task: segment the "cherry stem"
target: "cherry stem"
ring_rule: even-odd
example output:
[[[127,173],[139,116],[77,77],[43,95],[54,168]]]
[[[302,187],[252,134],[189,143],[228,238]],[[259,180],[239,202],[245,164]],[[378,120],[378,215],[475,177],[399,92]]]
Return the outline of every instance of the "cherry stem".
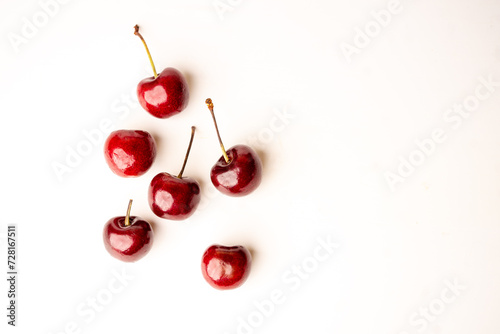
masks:
[[[157,78],[158,76],[153,60],[148,47],[144,39],[140,33],[139,32],[139,26],[135,24],[134,29],[135,29],[134,34],[140,38],[143,43],[150,61],[154,74],[154,78]]]
[[[188,147],[183,164],[181,170],[178,175],[178,178],[181,179],[186,166],[187,161],[189,156],[193,141],[196,127],[192,126],[191,129],[191,134],[190,141]]]
[[[207,98],[205,102],[208,108],[209,109],[213,119],[216,131],[220,145],[221,148],[223,153],[224,158],[227,164],[228,162],[229,164],[229,158],[227,154],[221,139],[214,113],[213,107],[213,103],[211,99],[212,98]]]
[[[133,200],[131,199],[130,198],[129,202],[126,215],[125,218],[124,224],[125,226],[129,226],[130,224],[130,214]]]

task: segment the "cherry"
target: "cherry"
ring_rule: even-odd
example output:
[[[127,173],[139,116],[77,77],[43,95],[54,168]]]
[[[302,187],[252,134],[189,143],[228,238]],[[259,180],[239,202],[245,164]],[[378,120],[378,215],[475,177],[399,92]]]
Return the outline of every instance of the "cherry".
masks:
[[[232,147],[226,151],[222,142],[219,132],[213,109],[213,104],[210,98],[205,101],[211,113],[214,122],[217,135],[223,154],[212,168],[210,175],[213,184],[221,193],[231,196],[244,196],[252,192],[258,187],[261,182],[262,176],[262,163],[257,153],[250,147],[246,145],[237,145]]]
[[[249,275],[251,264],[251,254],[244,246],[233,246],[229,247],[216,244],[209,247],[203,254],[201,266],[203,276],[208,283],[213,287],[220,290],[224,290],[233,289],[242,285]]]
[[[130,200],[127,211],[126,216],[118,216],[111,219],[105,224],[103,234],[103,239],[106,250],[114,257],[125,262],[134,262],[145,256],[151,250],[153,239],[153,232],[150,223],[138,217],[130,215],[132,200]]]
[[[188,177],[183,177],[183,173],[186,165],[193,141],[195,130],[194,125],[192,128],[190,141],[180,173],[176,176],[164,172],[156,175],[151,181],[148,192],[148,201],[151,209],[158,217],[173,220],[183,220],[191,216],[195,211],[200,201],[201,197],[200,187],[197,181]]]
[[[153,138],[148,132],[139,130],[118,130],[111,133],[106,140],[104,146],[105,160],[112,171],[116,174],[123,177],[137,177],[147,172],[153,163],[156,157],[156,144]]]
[[[134,34],[138,36],[143,43],[150,61],[153,70],[154,76],[146,78],[139,82],[137,89],[138,99],[141,106],[152,115],[158,118],[167,118],[179,113],[186,108],[189,98],[189,93],[187,83],[182,74],[177,70],[173,68],[166,68],[158,75],[151,55],[146,43],[139,31],[139,26],[136,24]]]

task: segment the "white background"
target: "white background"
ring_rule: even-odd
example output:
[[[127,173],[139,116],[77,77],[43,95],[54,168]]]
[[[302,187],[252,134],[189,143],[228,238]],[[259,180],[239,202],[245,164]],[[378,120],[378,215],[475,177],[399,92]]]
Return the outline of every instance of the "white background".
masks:
[[[500,3],[496,0],[403,0],[382,28],[373,15],[387,9],[391,1],[272,1],[220,0],[226,10],[218,13],[213,1],[72,1],[50,8],[54,15],[47,17],[38,1],[2,1],[0,5],[1,187],[1,272],[6,272],[6,224],[18,225],[18,333],[378,333],[383,334],[422,333],[500,333],[499,200],[500,196],[500,89],[498,85],[464,120],[446,111],[458,104],[477,101],[476,90],[482,79],[500,81]],[[263,184],[249,197],[231,198],[215,193],[208,172],[221,153],[204,99],[211,96],[226,147],[245,142],[261,152],[265,164]],[[153,176],[162,171],[179,172],[192,124],[198,129],[185,175],[197,178],[203,187],[203,200],[196,215],[183,222],[164,221],[154,216],[147,205],[147,187]],[[186,111],[165,121],[153,118],[136,104],[134,90],[139,80],[152,75],[143,46],[132,30],[139,23],[159,71],[171,65],[187,76],[192,97]],[[109,120],[114,128],[146,129],[158,138],[158,159],[150,171],[138,179],[124,179],[114,175],[103,161],[102,146],[106,134],[95,134],[102,120]],[[129,198],[134,198],[133,213],[152,222],[156,234],[152,251],[136,264],[124,264],[110,257],[102,245],[102,227],[109,218],[124,214]],[[245,245],[254,251],[253,269],[247,282],[239,289],[223,292],[212,289],[201,277],[200,261],[203,251],[213,243]],[[95,144],[86,147],[89,153],[58,178],[53,168],[55,163],[65,164],[70,150],[85,148],[85,132],[94,132]],[[419,163],[391,188],[385,177],[410,158]],[[320,240],[330,240],[340,245],[322,261],[312,258]],[[3,278],[0,293],[2,332],[6,326],[7,284]],[[446,139],[428,146],[426,155],[415,142],[427,142],[436,128]],[[270,294],[282,292],[281,304],[269,305]],[[292,273],[293,265],[306,266],[307,276]],[[122,286],[113,277],[123,271],[129,277]],[[358,52],[346,57],[341,48],[349,44]],[[40,25],[35,31],[25,27],[28,21]],[[276,115],[288,115],[285,122],[276,120]],[[448,284],[460,285],[454,295]],[[97,299],[96,311],[88,304]],[[255,303],[268,307],[261,312]],[[365,28],[372,35],[363,38]]]

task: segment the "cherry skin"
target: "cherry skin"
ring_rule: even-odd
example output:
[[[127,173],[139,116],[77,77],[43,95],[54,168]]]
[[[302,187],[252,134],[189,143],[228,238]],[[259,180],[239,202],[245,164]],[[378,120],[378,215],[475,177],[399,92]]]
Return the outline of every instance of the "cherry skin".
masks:
[[[106,140],[104,146],[105,160],[112,171],[117,175],[124,177],[136,177],[142,175],[148,171],[152,165],[156,157],[156,144],[153,138],[148,132],[139,130],[118,130],[111,133]]]
[[[134,262],[145,256],[151,250],[153,239],[153,231],[149,222],[135,216],[130,216],[130,211],[132,200],[130,200],[128,210],[126,216],[118,216],[111,219],[105,224],[103,232],[103,239],[106,250],[115,258],[125,262]]]
[[[233,246],[229,247],[215,244],[209,247],[203,255],[201,266],[203,276],[208,283],[213,287],[220,290],[227,290],[236,288],[242,285],[246,280],[249,274],[251,266],[251,254],[244,246]]]
[[[200,201],[201,197],[200,187],[197,181],[191,178],[182,176],[187,162],[194,138],[195,130],[194,125],[191,129],[191,137],[181,170],[177,177],[167,173],[159,173],[151,181],[148,192],[148,201],[151,209],[158,217],[173,220],[184,220],[191,216],[195,211]]]
[[[212,101],[209,97],[205,102],[212,116],[220,146],[222,150],[223,154],[212,168],[210,174],[211,180],[214,186],[222,193],[231,196],[244,196],[249,194],[255,190],[260,184],[262,179],[262,163],[257,153],[251,147],[244,145],[237,145],[232,147],[226,151],[222,142],[219,132],[213,109],[213,105]]]
[[[148,200],[150,207],[154,214],[161,218],[173,220],[184,220],[191,216],[195,211],[200,201],[201,197],[200,187],[197,181],[188,177],[180,177],[174,176],[168,173],[159,173],[151,181],[148,192]]]
[[[227,155],[230,162],[226,162],[224,156],[221,156],[214,166],[212,167],[210,175],[213,184],[221,193],[231,196],[245,196],[252,192],[260,185],[262,177],[262,163],[256,152],[248,146],[244,145],[236,145],[227,150]]]
[[[189,95],[187,83],[185,79],[179,71],[173,68],[165,68],[156,78],[152,77],[146,78],[139,82],[137,89],[138,99],[141,106],[152,115],[158,118],[167,118],[177,114],[186,108],[189,99]]]
[[[173,68],[166,68],[158,75],[151,56],[150,52],[144,39],[139,32],[139,26],[136,24],[134,34],[140,38],[144,45],[152,67],[154,75],[153,77],[149,77],[140,81],[137,87],[137,94],[140,105],[153,116],[162,119],[170,117],[179,113],[186,108],[189,100],[189,92],[187,83],[183,75],[177,70]]]

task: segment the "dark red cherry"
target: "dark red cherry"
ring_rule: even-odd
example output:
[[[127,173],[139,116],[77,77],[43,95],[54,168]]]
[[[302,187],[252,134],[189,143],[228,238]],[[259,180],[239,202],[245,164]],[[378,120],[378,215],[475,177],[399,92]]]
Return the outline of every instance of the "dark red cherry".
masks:
[[[250,194],[260,185],[262,177],[262,163],[257,153],[251,147],[244,145],[237,145],[232,147],[226,151],[222,142],[219,132],[213,109],[213,104],[211,99],[206,99],[206,103],[211,113],[216,130],[217,135],[223,154],[212,168],[210,175],[213,184],[221,193],[231,196],[244,196]]]
[[[222,290],[234,289],[242,285],[246,280],[249,274],[251,266],[251,254],[244,246],[232,246],[212,245],[203,254],[201,267],[203,276],[208,283],[214,288]]]
[[[118,130],[111,133],[106,140],[104,146],[105,160],[112,171],[116,174],[123,177],[137,177],[147,172],[152,165],[156,157],[156,144],[153,138],[148,132],[139,130]]]
[[[133,200],[130,200],[126,216],[118,216],[111,219],[105,224],[103,232],[103,239],[106,250],[114,257],[122,261],[129,262],[133,262],[138,260],[145,256],[151,249],[153,240],[153,231],[149,222],[135,216],[130,216],[130,211]]]
[[[141,106],[153,116],[159,118],[167,118],[177,114],[186,108],[189,100],[189,92],[187,83],[183,75],[177,70],[171,67],[165,68],[158,76],[150,52],[144,39],[139,32],[139,26],[135,25],[135,33],[142,41],[146,50],[155,76],[146,78],[139,82],[137,89],[138,100]]]
[[[165,172],[157,174],[151,181],[148,192],[148,200],[151,210],[159,217],[172,220],[183,220],[191,216],[195,211],[201,199],[201,193],[199,183],[194,179],[187,177],[183,177],[183,174],[191,148],[195,131],[194,125],[192,128],[190,141],[188,146],[183,165],[179,174],[175,176]]]

